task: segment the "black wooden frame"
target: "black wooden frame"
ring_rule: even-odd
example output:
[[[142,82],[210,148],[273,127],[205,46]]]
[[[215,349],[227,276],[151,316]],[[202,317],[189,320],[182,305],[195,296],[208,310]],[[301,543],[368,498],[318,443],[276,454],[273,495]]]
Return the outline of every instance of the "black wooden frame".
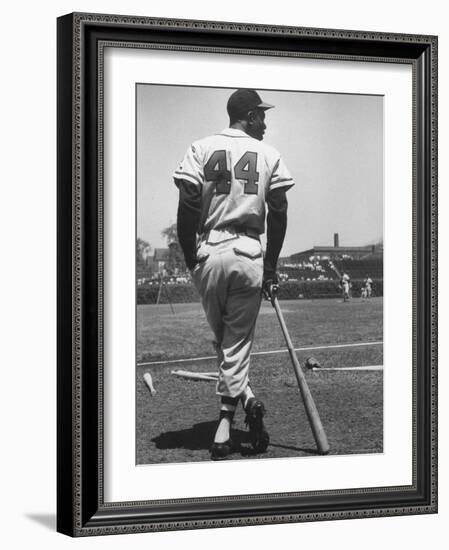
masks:
[[[227,23],[88,14],[69,14],[58,19],[58,384],[58,472],[57,530],[75,536],[246,525],[437,512],[437,109],[437,38],[433,36],[395,34]],[[101,48],[110,42],[125,47],[150,44],[171,49],[217,51],[224,48],[227,53],[250,53],[256,55],[282,55],[366,61],[409,63],[413,68],[413,116],[414,260],[413,264],[414,360],[413,396],[414,422],[414,470],[412,486],[339,491],[186,499],[163,501],[104,503],[102,479],[102,193],[102,65]]]

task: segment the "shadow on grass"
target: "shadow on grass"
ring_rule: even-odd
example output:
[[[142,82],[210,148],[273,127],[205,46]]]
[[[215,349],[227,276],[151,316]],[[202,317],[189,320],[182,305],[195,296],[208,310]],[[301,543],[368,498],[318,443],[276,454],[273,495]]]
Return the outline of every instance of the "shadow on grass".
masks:
[[[151,440],[159,450],[177,449],[198,450],[209,450],[213,440],[217,426],[217,420],[199,423],[194,425],[190,428],[162,433]],[[252,449],[250,445],[248,432],[238,429],[232,429],[232,438],[234,445],[234,452],[239,452],[242,456],[247,457],[261,455]],[[297,452],[315,455],[320,455],[316,449],[304,448],[279,444],[272,442],[269,447],[281,448],[291,450]]]
[[[315,455],[320,455],[320,452],[316,449],[306,448],[302,448],[289,445],[286,445],[274,443],[270,443],[271,448],[272,447],[285,449],[300,452]]]
[[[210,449],[215,433],[217,426],[217,420],[199,423],[194,425],[190,428],[174,431],[161,433],[160,435],[152,439],[158,449],[164,450],[171,449],[206,450]],[[234,428],[232,431],[232,437],[235,447],[238,449],[242,443],[248,442],[248,433]]]

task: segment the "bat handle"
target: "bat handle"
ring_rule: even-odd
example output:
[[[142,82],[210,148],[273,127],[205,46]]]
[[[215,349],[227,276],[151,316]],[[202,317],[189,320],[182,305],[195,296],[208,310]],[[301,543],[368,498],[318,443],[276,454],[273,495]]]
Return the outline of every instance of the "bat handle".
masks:
[[[269,298],[273,307],[276,308],[275,303],[279,289],[279,285],[277,284],[271,284],[269,288]]]

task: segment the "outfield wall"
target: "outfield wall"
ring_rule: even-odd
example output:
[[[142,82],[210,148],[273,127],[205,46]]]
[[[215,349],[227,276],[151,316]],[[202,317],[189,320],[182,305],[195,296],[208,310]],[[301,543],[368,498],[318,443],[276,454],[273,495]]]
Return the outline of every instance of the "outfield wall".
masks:
[[[288,281],[280,284],[278,296],[280,300],[312,299],[329,298],[341,298],[342,294],[337,281]],[[199,302],[199,297],[198,292],[192,283],[185,284],[168,284],[161,290],[159,303],[164,304],[168,303],[168,295],[172,303],[184,303]],[[156,304],[159,292],[159,285],[154,285],[144,284],[137,287],[137,305],[150,304]],[[352,283],[351,295],[356,298],[360,297],[363,280],[354,280]],[[383,296],[383,280],[375,280],[373,282],[373,296]]]

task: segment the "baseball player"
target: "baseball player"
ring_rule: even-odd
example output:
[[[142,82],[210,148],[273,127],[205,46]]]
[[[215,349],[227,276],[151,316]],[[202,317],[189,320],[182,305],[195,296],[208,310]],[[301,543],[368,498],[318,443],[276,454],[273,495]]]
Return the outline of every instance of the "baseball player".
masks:
[[[341,279],[340,283],[342,288],[343,294],[343,300],[344,302],[348,301],[350,297],[349,295],[349,291],[351,287],[351,283],[349,275],[345,272],[344,272]]]
[[[364,296],[367,298],[371,298],[372,292],[372,286],[373,282],[369,275],[367,274],[365,279],[364,282],[364,287],[366,295]]]
[[[270,440],[263,421],[265,406],[255,396],[249,382],[250,353],[263,290],[267,296],[271,295],[272,285],[277,284],[276,268],[285,235],[287,220],[287,206],[286,191],[295,184],[277,150],[262,142],[266,128],[265,112],[274,106],[263,102],[256,90],[239,89],[230,96],[227,104],[230,126],[220,132],[195,142],[190,146],[173,177],[179,191],[179,199],[177,223],[179,240],[194,283],[198,290],[208,322],[214,334],[219,371],[216,391],[221,403],[219,420],[211,450],[211,457],[215,460],[227,458],[232,451],[231,426],[236,408],[240,400],[244,408],[252,446],[256,452],[264,452]],[[267,225],[267,246],[264,258],[259,237],[265,230],[266,207],[268,208]]]

